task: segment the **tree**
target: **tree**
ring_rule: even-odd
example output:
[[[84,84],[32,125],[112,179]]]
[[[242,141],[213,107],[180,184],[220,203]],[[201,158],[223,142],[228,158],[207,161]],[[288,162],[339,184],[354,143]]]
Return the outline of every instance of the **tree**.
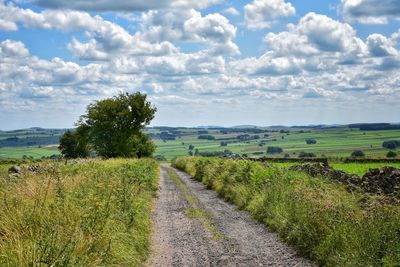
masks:
[[[359,150],[356,150],[352,152],[351,156],[354,157],[365,157],[365,153],[363,151]]]
[[[154,144],[150,139],[148,135],[142,133],[138,133],[140,134],[133,135],[129,138],[128,143],[128,147],[132,147],[132,151],[130,155],[139,158],[146,157],[150,157],[154,152],[156,148]]]
[[[281,147],[269,146],[267,148],[267,154],[282,153],[283,151],[283,149]]]
[[[311,138],[305,140],[306,142],[306,144],[315,144],[318,142],[314,139],[309,139]]]
[[[389,151],[386,156],[386,157],[391,158],[393,158],[397,157],[397,153],[393,151]]]
[[[384,141],[382,145],[384,148],[391,149],[397,149],[395,148],[400,147],[400,141],[396,140],[392,140],[388,141]]]
[[[86,136],[84,134],[84,128],[81,128],[74,132],[69,130],[64,133],[60,138],[60,142],[59,149],[64,157],[68,159],[71,158],[84,158],[88,157],[90,152],[88,140]]]
[[[146,95],[139,92],[131,94],[127,93],[122,93],[115,97],[106,99],[89,104],[85,114],[81,116],[77,124],[78,129],[84,129],[90,142],[99,155],[107,158],[114,157],[139,157],[150,156],[154,150],[154,146],[151,142],[148,136],[142,133],[145,126],[149,124],[154,117],[156,109],[147,99]]]

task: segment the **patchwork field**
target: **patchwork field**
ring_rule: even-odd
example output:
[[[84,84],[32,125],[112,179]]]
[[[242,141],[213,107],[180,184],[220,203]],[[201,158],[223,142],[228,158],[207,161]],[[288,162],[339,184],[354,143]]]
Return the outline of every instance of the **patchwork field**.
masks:
[[[208,153],[219,153],[218,157],[225,152],[253,157],[298,157],[301,152],[312,153],[318,157],[325,156],[331,159],[349,157],[354,150],[362,150],[367,158],[384,158],[390,150],[382,147],[383,141],[400,140],[400,130],[361,130],[357,128],[346,126],[287,127],[249,127],[223,128],[212,128],[208,129],[196,128],[151,127],[145,130],[150,136],[157,147],[155,155],[162,159],[170,160],[178,156],[185,156],[189,154],[203,155]],[[0,158],[14,158],[31,157],[35,159],[59,154],[57,147],[60,137],[65,130],[33,128],[23,130],[0,132]],[[269,146],[282,148],[282,153],[266,154],[267,150]],[[314,140],[316,144],[306,144],[306,139]],[[400,147],[392,150],[400,155]],[[199,139],[200,136],[206,139]]]
[[[214,136],[216,140],[202,140],[198,139],[198,129],[187,130],[185,134],[176,138],[176,140],[168,140],[154,139],[157,146],[156,154],[164,157],[169,160],[177,156],[189,155],[189,146],[191,145],[200,152],[210,152],[230,150],[231,152],[239,154],[246,154],[249,156],[266,156],[266,151],[268,146],[277,146],[282,148],[284,152],[267,156],[271,157],[284,157],[285,153],[292,157],[297,157],[300,152],[310,152],[316,154],[316,156],[339,157],[349,157],[354,150],[361,150],[365,153],[367,158],[385,158],[389,150],[382,147],[383,141],[400,139],[400,130],[364,131],[343,127],[331,129],[284,129],[290,133],[280,133],[280,130],[272,129],[263,129],[267,132],[257,133],[250,133],[246,131],[228,134],[223,134],[218,130],[208,130],[208,134]],[[253,139],[242,141],[238,141],[235,137],[246,134],[253,136],[259,135],[260,139]],[[308,145],[305,141],[307,139],[315,139],[317,143]],[[220,146],[223,141],[228,142],[227,146]],[[263,136],[268,133],[268,137]]]

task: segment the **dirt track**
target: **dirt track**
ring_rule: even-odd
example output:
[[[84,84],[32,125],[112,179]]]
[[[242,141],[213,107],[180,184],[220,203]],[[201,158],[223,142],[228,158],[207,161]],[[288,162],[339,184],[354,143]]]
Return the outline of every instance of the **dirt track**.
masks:
[[[310,262],[300,257],[290,248],[279,240],[275,234],[270,232],[261,224],[252,219],[247,212],[241,211],[217,197],[216,193],[207,189],[200,183],[192,179],[184,173],[174,169],[167,165],[163,165],[161,171],[159,196],[153,214],[154,231],[152,241],[152,255],[148,263],[149,266],[314,266]],[[200,210],[200,214],[207,214],[207,216],[189,216],[191,210]],[[177,175],[172,180],[166,171],[171,168]]]

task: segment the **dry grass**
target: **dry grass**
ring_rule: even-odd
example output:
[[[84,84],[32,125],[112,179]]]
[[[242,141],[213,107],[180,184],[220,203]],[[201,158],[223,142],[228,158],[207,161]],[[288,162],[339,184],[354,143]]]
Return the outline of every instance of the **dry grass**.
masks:
[[[223,198],[250,212],[254,217],[275,231],[302,254],[311,258],[323,266],[397,266],[400,261],[400,204],[386,204],[384,197],[377,197],[356,192],[350,193],[343,186],[322,177],[312,178],[303,173],[293,172],[287,169],[255,162],[185,157],[174,160],[173,165],[188,172],[208,187],[214,189]]]
[[[157,188],[158,165],[152,160],[120,160],[95,161],[63,167],[55,163],[42,163],[38,173],[25,172],[19,179],[1,179],[0,184],[0,266],[137,266],[143,263],[149,252],[149,239],[151,231],[151,204]]]

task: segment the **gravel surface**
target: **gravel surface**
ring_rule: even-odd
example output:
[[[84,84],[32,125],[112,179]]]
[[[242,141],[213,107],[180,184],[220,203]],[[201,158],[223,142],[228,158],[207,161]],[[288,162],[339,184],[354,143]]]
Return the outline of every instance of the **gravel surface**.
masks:
[[[152,266],[314,266],[311,262],[298,256],[292,249],[279,240],[276,234],[270,232],[261,224],[257,222],[246,212],[239,210],[234,206],[219,198],[214,191],[206,189],[204,185],[194,180],[190,176],[167,165],[162,165],[161,170],[159,196],[153,214],[152,254],[147,265]],[[192,196],[196,198],[202,209],[211,215],[209,219],[220,235],[216,239],[215,230],[211,232],[210,227],[206,227],[201,218],[189,218],[186,212],[192,207],[182,191],[168,175],[167,169],[173,169],[190,192]]]

